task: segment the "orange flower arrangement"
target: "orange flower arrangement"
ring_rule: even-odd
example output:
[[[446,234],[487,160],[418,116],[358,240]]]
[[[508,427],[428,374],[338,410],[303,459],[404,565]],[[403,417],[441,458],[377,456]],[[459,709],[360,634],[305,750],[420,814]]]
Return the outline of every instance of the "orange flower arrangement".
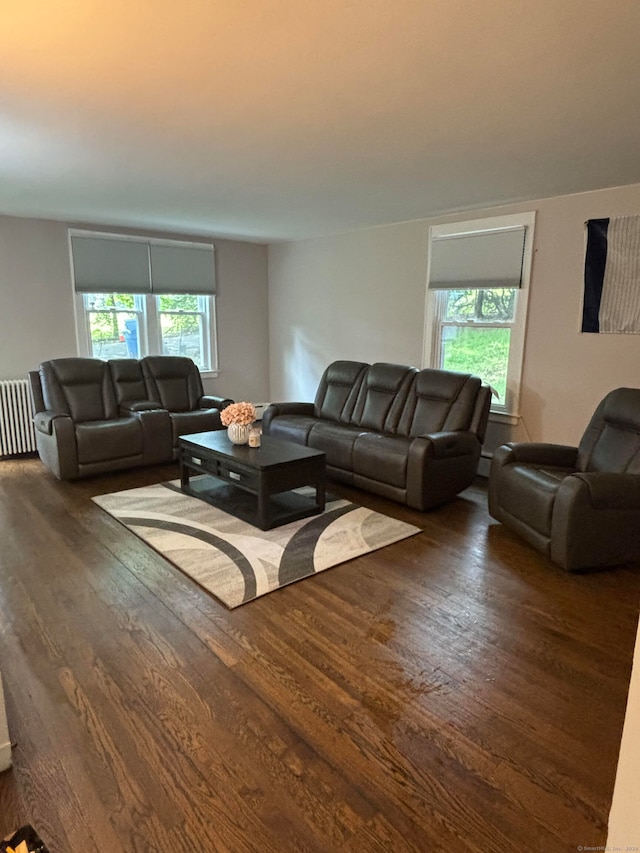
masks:
[[[239,402],[230,404],[221,412],[220,416],[222,424],[227,427],[232,424],[236,424],[246,426],[254,422],[256,418],[256,413],[255,406],[249,402]]]

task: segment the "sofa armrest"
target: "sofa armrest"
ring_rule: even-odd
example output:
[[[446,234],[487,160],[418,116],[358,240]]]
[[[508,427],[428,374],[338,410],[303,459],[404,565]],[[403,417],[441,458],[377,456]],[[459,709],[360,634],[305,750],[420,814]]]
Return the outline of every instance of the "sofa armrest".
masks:
[[[583,488],[587,490],[591,505],[596,510],[619,510],[640,511],[640,475],[608,472],[589,472],[585,473],[577,473],[570,475],[571,479],[581,484],[568,482],[567,485],[573,485],[574,489]]]
[[[140,424],[143,432],[143,450],[144,464],[154,464],[171,461],[173,454],[173,436],[170,412],[155,405],[153,409],[133,410],[130,414],[134,416]]]
[[[493,455],[493,461],[496,466],[513,463],[538,464],[564,468],[574,468],[577,461],[578,447],[546,443],[524,442],[519,443],[508,443],[497,448]]]
[[[279,403],[270,403],[266,411],[272,410],[273,414],[272,416],[287,415],[294,415],[313,416],[315,411],[313,403],[305,402],[283,402]]]
[[[550,548],[551,559],[566,570],[573,571],[618,564],[640,559],[640,475],[599,472],[573,473],[565,477],[560,484],[553,507]]]
[[[442,432],[426,434],[416,437],[425,442],[423,454],[431,456],[435,459],[443,459],[477,453],[479,442],[475,433],[463,431],[442,431]]]
[[[206,409],[215,408],[221,411],[234,402],[232,399],[219,397],[212,395],[203,395],[199,401],[199,409]]]
[[[33,420],[36,431],[48,435],[53,435],[54,431],[54,421],[61,419],[67,419],[71,424],[71,420],[70,416],[64,413],[52,411],[43,411],[36,414]]]
[[[119,407],[119,412],[120,416],[127,416],[133,413],[160,409],[162,408],[159,403],[149,400],[143,400],[139,401],[122,402]]]
[[[407,462],[407,503],[411,508],[425,511],[446,502],[471,485],[476,475],[481,448],[480,442],[475,433],[467,431],[443,431],[418,436],[410,443]]]
[[[70,416],[64,413],[49,411],[36,413],[34,420],[36,443],[40,459],[59,480],[71,480],[77,478],[79,471],[76,444],[75,425]]]
[[[305,402],[282,402],[278,403],[272,403],[265,409],[262,419],[262,427],[264,434],[268,434],[271,421],[276,417],[283,415],[297,415],[313,417],[315,412],[315,407],[313,403]]]

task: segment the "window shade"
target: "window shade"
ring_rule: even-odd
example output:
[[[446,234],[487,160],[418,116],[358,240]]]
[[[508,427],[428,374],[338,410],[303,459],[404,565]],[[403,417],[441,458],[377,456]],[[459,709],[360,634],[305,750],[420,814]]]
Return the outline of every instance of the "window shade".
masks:
[[[150,293],[151,287],[148,252],[148,243],[139,241],[71,236],[75,290],[81,293],[85,292]]]
[[[152,290],[155,294],[176,294],[180,293],[197,294],[215,294],[215,268],[213,247],[205,246],[200,247],[162,244],[150,244]]]
[[[522,286],[522,269],[525,233],[524,226],[510,230],[490,231],[438,237],[432,239],[429,284],[429,289],[447,289],[518,288]]]
[[[164,242],[156,243],[141,239],[123,239],[73,234],[71,240],[75,291],[81,293],[90,293],[177,294],[181,293],[198,294],[215,294],[214,246]]]

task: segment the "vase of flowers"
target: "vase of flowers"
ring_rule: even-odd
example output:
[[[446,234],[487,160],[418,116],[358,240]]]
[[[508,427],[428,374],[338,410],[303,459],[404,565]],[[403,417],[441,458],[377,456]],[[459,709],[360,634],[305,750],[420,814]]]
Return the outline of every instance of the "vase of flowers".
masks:
[[[254,405],[248,402],[239,402],[228,405],[221,413],[221,421],[223,425],[227,427],[227,434],[232,443],[237,444],[247,444],[249,439],[249,433],[252,425],[256,418],[256,411]]]

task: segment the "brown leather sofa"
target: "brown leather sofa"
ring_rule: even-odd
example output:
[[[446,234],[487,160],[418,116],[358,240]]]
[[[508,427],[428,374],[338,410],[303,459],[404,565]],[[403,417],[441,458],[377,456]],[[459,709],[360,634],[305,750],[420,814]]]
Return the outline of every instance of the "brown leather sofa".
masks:
[[[180,434],[221,429],[220,412],[231,400],[204,395],[198,368],[191,359],[171,356],[156,356],[137,360],[129,359],[106,361],[88,358],[62,358],[44,362],[37,371],[30,371],[37,450],[42,461],[59,480],[71,480],[104,472],[170,461],[177,457],[177,439]]]
[[[609,393],[598,406],[580,442],[578,447],[540,443],[509,443],[495,450],[489,478],[489,511],[494,518],[503,523],[565,570],[576,571],[609,566],[640,559],[640,389],[620,388]]]
[[[263,433],[313,447],[325,452],[329,477],[387,497],[419,510],[430,509],[451,499],[471,484],[476,474],[490,407],[491,391],[477,376],[384,363],[372,364],[341,360],[330,364],[321,378],[314,403],[274,403],[266,409],[262,422]]]

